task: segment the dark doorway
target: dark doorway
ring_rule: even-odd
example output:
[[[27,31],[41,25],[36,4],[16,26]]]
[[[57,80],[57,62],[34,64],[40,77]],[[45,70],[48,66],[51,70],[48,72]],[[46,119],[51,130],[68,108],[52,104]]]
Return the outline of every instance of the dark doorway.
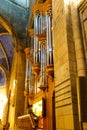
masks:
[[[54,90],[52,97],[52,121],[53,125],[52,123],[53,129],[54,130],[56,130],[56,126],[55,113],[55,92]]]

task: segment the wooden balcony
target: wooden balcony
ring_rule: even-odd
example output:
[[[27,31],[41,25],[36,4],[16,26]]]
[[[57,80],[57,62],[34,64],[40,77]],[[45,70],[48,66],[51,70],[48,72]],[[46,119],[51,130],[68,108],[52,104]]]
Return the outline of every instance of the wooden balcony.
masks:
[[[53,79],[54,77],[54,65],[52,64],[48,65],[46,68],[46,72],[47,76]]]
[[[34,94],[30,94],[29,91],[24,91],[24,96],[28,98],[28,100],[32,102],[34,97]]]
[[[30,48],[28,47],[24,49],[24,51],[27,57],[28,54],[30,54]]]
[[[28,97],[29,95],[29,91],[24,90],[26,91],[24,91],[24,96]]]
[[[47,0],[43,3],[34,4],[32,11],[33,15],[34,14],[38,12],[38,16],[39,15],[41,11],[42,12],[46,15],[48,10],[50,10],[52,7],[52,1],[51,0]]]
[[[43,5],[45,4],[41,3],[38,3],[34,4],[34,5],[32,9],[32,13],[35,14],[37,12],[42,12],[43,10]],[[39,14],[38,13],[38,15],[39,15]]]
[[[23,115],[18,117],[16,121],[16,124],[17,128],[24,129],[26,129],[31,130],[35,128],[35,124],[34,120],[30,114],[26,114],[28,115]]]
[[[37,36],[39,41],[46,41],[46,33],[42,33],[44,34],[39,34],[35,35]]]
[[[31,55],[30,53],[27,58],[33,63],[33,54]]]
[[[25,48],[25,50],[24,50],[27,58],[32,62],[33,62],[33,54],[30,53],[31,49],[32,48],[27,47],[29,48]]]
[[[32,73],[37,76],[39,75],[41,67],[40,69],[40,63],[37,63],[33,65],[32,68]]]
[[[48,86],[44,85],[40,85],[39,89],[43,91],[45,91],[47,89],[48,92]]]
[[[52,10],[52,1],[50,0],[46,0],[43,7],[44,13],[44,14],[48,14],[46,13],[50,10]]]
[[[34,35],[34,29],[32,28],[30,29],[28,29],[29,34],[32,38]]]
[[[26,130],[24,129],[33,130],[42,130],[43,128],[43,118],[41,117],[38,118],[38,122],[37,123],[35,122],[33,116],[32,118],[31,114],[26,114],[28,115],[23,115],[18,117],[16,121],[16,124],[17,128],[23,129]]]

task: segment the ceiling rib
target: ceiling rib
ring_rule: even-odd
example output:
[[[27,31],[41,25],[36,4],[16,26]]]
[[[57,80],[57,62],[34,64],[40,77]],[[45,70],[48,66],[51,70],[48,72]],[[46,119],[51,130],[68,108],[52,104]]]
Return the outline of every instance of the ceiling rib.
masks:
[[[4,33],[0,33],[0,37],[1,36],[8,34],[7,35],[10,33],[6,32],[2,32]]]
[[[5,67],[0,63],[0,69],[5,73],[3,74],[7,75],[7,71]]]
[[[10,68],[8,58],[5,50],[0,40],[0,46],[6,59],[7,64],[8,68],[9,71],[9,66]]]

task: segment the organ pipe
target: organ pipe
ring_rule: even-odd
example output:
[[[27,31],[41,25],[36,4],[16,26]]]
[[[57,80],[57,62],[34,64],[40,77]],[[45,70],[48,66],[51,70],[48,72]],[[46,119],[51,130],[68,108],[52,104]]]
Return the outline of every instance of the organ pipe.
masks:
[[[47,29],[47,33],[46,31],[47,35],[47,65],[52,64],[53,64],[53,51],[52,42],[52,38],[51,25],[51,17],[48,13],[46,16]]]
[[[48,26],[49,27],[48,23],[49,25],[48,20],[48,16],[46,14],[46,23],[47,31],[46,29],[47,40],[47,44],[46,42],[47,46],[47,65],[49,65],[49,32],[48,28],[49,30]]]
[[[38,11],[36,10],[34,14],[34,64],[41,63],[41,70],[42,84],[40,85],[46,85],[46,73],[45,71],[46,67],[46,63],[48,67],[50,64],[53,64],[53,52],[52,39],[51,24],[52,24],[51,21],[51,16],[48,11],[45,16],[42,11]],[[46,33],[46,47],[44,43],[43,45],[43,41],[42,38],[40,42],[37,36],[40,35],[40,37],[42,33],[43,34]]]
[[[31,62],[29,60],[29,64],[28,73],[28,85],[29,93],[30,95],[31,87],[32,87],[30,83],[31,71]]]
[[[37,61],[37,42],[36,35],[38,32],[37,27],[38,29],[37,23],[38,23],[37,19],[38,21],[38,17],[35,13],[34,16],[34,63],[38,62]]]
[[[46,54],[45,56],[45,50],[44,45],[41,45],[41,71],[42,81],[42,85],[45,85],[45,64],[46,62],[45,63],[46,57],[45,59]]]
[[[48,41],[49,47],[49,55],[48,53],[49,57],[49,65],[51,61],[50,57],[51,59],[50,55],[51,57],[51,37],[50,24],[50,17],[48,15],[48,39],[49,43]]]
[[[25,85],[25,90],[28,91],[28,70],[29,62],[27,58],[26,59],[26,72]]]
[[[40,33],[42,32],[40,32],[41,30],[40,31],[41,25],[41,21],[40,17],[36,14],[34,16],[34,63],[36,63],[40,62],[40,47],[38,39],[36,35]]]
[[[41,25],[41,35],[43,32],[43,14],[41,13],[40,17],[41,21],[40,19],[41,23],[40,21]]]

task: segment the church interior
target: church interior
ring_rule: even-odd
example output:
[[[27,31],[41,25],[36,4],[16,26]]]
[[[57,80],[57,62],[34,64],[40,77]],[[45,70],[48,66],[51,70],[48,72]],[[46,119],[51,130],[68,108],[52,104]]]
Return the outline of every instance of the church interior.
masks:
[[[0,130],[87,130],[87,0],[0,0]]]

